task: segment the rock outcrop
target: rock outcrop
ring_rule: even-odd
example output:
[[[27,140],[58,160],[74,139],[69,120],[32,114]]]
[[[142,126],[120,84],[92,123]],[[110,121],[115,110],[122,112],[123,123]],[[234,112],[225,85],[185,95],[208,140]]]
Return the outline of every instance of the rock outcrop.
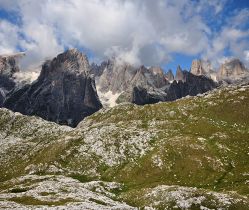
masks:
[[[217,81],[217,71],[213,69],[211,62],[207,60],[193,60],[192,63],[190,72],[195,75],[198,76],[205,76],[212,79],[212,80]]]
[[[177,81],[185,81],[185,80],[184,76],[183,71],[179,65],[177,68],[175,79]]]
[[[20,69],[18,65],[18,60],[24,56],[24,53],[16,53],[18,54],[8,55],[1,55],[0,58],[0,75],[4,75],[10,77],[11,77],[16,73],[20,71]]]
[[[173,73],[171,69],[169,69],[169,70],[165,75],[166,79],[170,82],[174,81],[174,77]]]
[[[167,94],[167,101],[173,101],[180,98],[187,96],[187,95],[194,96],[198,94],[201,94],[208,91],[213,89],[217,87],[217,85],[213,80],[208,78],[204,76],[197,76],[192,74],[192,73],[185,71],[183,71],[183,74],[184,82],[181,80],[177,82],[175,81],[170,85],[168,90],[166,90]]]
[[[108,96],[112,95],[114,99],[117,95],[121,95],[116,100],[117,103],[126,102],[132,102],[140,104],[145,102],[137,101],[135,100],[139,97],[132,97],[138,92],[142,92],[139,90],[146,90],[146,92],[158,92],[158,90],[168,85],[169,84],[165,77],[162,69],[158,67],[147,68],[144,66],[136,67],[127,63],[120,63],[114,59],[103,62],[98,68],[95,64],[92,71],[95,74],[96,84],[98,90],[98,94],[102,96],[101,98],[105,101],[104,96]],[[145,101],[149,101],[146,98]]]
[[[0,107],[2,106],[8,92],[12,90],[15,86],[15,82],[13,76],[16,73],[20,71],[20,69],[18,65],[18,59],[22,57],[24,55],[22,54],[15,54],[11,55],[1,55],[0,58]]]
[[[74,49],[65,52],[59,55],[51,61],[46,61],[43,65],[40,75],[36,81],[21,88],[13,91],[9,94],[4,104],[4,107],[27,115],[36,115],[41,117],[44,119],[58,123],[68,125],[74,127],[84,118],[99,110],[102,106],[97,95],[94,79],[90,75],[90,67],[86,56]]]
[[[199,60],[193,60],[192,63],[191,67],[191,71],[189,71],[193,74],[198,76],[203,75],[208,75],[211,69],[211,63],[207,61]]]
[[[248,70],[247,70],[242,62],[238,59],[232,59],[228,61],[227,61],[223,64],[221,66],[219,70],[218,75],[220,80],[235,80],[240,78],[249,74]]]

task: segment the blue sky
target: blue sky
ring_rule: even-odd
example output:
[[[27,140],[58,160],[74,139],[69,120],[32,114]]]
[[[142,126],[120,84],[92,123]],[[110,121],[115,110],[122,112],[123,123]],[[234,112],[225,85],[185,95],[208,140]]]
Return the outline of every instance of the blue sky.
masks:
[[[13,53],[19,51],[25,51],[27,55],[22,62],[23,69],[33,69],[46,59],[51,58],[68,48],[77,48],[86,53],[91,61],[99,62],[113,56],[120,60],[137,65],[144,64],[148,66],[160,65],[166,70],[171,68],[174,72],[179,64],[184,69],[189,70],[193,59],[207,59],[211,61],[214,67],[218,67],[222,62],[232,57],[239,57],[248,67],[249,61],[249,0],[211,0],[207,1],[197,0],[177,0],[173,1],[167,0],[91,0],[87,1],[71,0],[46,0],[42,1],[30,0],[0,0],[0,54]]]

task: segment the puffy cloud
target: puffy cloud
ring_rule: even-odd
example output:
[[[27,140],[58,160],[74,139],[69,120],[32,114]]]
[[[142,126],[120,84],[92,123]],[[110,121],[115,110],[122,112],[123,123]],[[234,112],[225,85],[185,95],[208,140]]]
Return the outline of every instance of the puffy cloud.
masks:
[[[212,28],[207,25],[203,16],[207,13],[214,16],[221,12],[227,0],[193,1],[195,0],[136,0],[91,0],[87,1],[75,0],[46,0],[42,1],[30,0],[0,0],[0,4],[3,8],[16,13],[21,18],[21,23],[16,25],[10,24],[16,30],[13,44],[9,44],[4,48],[13,50],[18,43],[22,49],[27,50],[27,55],[23,62],[25,68],[30,68],[47,58],[55,56],[59,52],[69,47],[74,47],[86,49],[90,51],[95,55],[95,59],[104,59],[102,57],[115,56],[122,60],[135,64],[156,65],[165,63],[169,61],[173,53],[182,53],[188,55],[197,55],[202,54],[209,58],[214,57],[212,54],[221,56],[225,48],[229,45],[232,50],[233,43],[245,36],[244,32],[237,29],[224,28],[221,32],[213,36]],[[243,19],[244,13],[239,19]],[[1,37],[0,41],[6,39]],[[21,37],[16,34],[21,33]],[[209,37],[213,37],[211,42]],[[220,41],[225,37],[225,41]],[[4,32],[5,36],[9,35]]]
[[[231,17],[227,18],[227,24],[222,27],[219,33],[216,33],[212,40],[210,41],[210,45],[208,45],[207,51],[202,56],[212,61],[216,66],[227,57],[237,57],[241,59],[247,66],[249,66],[249,62],[246,56],[245,52],[249,50],[249,29],[243,26],[249,23],[249,9],[244,9],[237,14]]]
[[[16,25],[12,24],[9,22],[4,20],[0,20],[0,54],[6,54],[15,52],[17,47],[18,47],[19,37],[18,35],[19,29]]]

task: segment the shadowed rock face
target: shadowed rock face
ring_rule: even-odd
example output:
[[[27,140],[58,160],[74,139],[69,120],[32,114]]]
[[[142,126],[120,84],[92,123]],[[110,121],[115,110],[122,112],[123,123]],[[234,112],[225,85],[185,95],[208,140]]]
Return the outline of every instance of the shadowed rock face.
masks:
[[[194,75],[189,72],[185,71],[183,71],[183,77],[185,82],[181,81],[177,81],[179,82],[174,81],[170,86],[168,90],[166,90],[167,94],[167,101],[171,101],[187,96],[187,95],[194,96],[198,94],[201,94],[208,91],[213,89],[217,87],[217,85],[213,80],[208,78],[204,76],[198,76]]]
[[[74,127],[84,118],[99,110],[102,106],[98,98],[94,80],[90,75],[90,68],[86,56],[74,49],[73,49],[59,55],[51,61],[44,62],[40,76],[35,82],[30,85],[26,85],[20,89],[12,91],[8,96],[4,104],[5,107],[18,112],[29,115],[36,115],[41,117],[44,119],[61,124],[65,124]]]
[[[139,87],[134,87],[132,93],[132,98],[131,102],[138,105],[152,104],[160,102],[165,100],[165,95],[162,95],[154,93],[149,93],[145,88]]]
[[[1,75],[0,73],[0,107],[2,106],[4,101],[6,97],[6,94],[10,91],[15,87],[15,83],[12,78],[9,77],[5,75]]]

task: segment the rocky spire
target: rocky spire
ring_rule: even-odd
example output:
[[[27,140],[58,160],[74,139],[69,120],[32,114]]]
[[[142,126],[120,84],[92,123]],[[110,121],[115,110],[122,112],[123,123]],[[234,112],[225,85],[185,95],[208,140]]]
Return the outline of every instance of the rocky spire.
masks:
[[[168,81],[170,82],[174,80],[174,76],[171,69],[169,69],[169,70],[166,74],[165,76]]]
[[[175,80],[177,81],[181,81],[179,80],[184,81],[184,75],[182,70],[180,66],[180,64],[177,68]]]
[[[209,66],[206,62],[205,64],[204,61],[200,60],[193,60],[192,63],[191,67],[191,71],[190,72],[195,75],[199,76],[200,75],[207,75],[207,72],[208,74],[210,67],[211,69],[211,65],[209,62]],[[205,68],[206,67],[208,68]]]
[[[18,64],[18,59],[19,59],[24,56],[24,53],[15,53],[17,54],[7,55],[0,55],[0,73],[1,75],[5,75],[9,77],[12,77],[14,73],[19,72],[20,70]]]
[[[94,79],[90,75],[90,69],[87,57],[78,51],[74,49],[73,50],[69,50],[59,55],[51,61],[45,62],[40,75],[36,82],[33,83],[13,92],[6,100],[4,104],[5,107],[28,115],[37,115],[47,120],[56,122],[60,124],[66,124],[74,127],[85,117],[99,110],[102,106],[97,95]]]
[[[225,62],[225,63],[221,65],[219,72],[219,79],[230,79],[232,80],[237,79],[244,75],[249,73],[247,69],[245,67],[243,63],[238,59],[232,59]]]

